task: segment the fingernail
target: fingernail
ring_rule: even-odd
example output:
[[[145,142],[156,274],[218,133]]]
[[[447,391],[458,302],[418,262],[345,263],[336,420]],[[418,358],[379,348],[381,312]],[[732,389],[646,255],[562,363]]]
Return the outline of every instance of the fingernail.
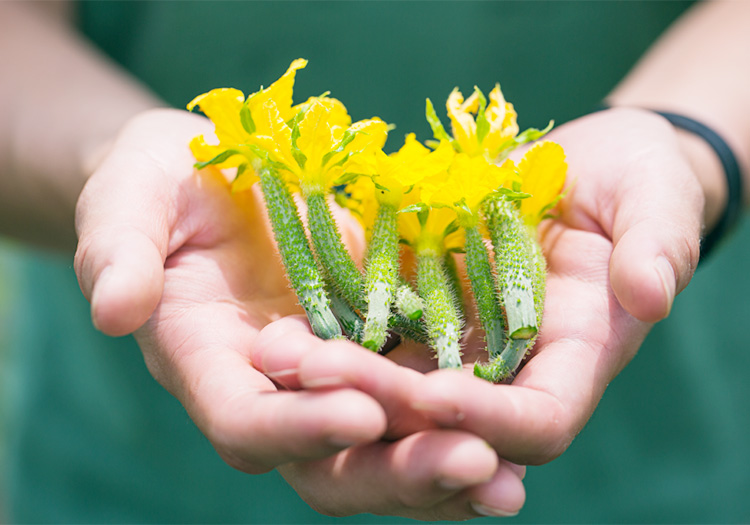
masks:
[[[439,424],[451,426],[461,422],[464,418],[464,414],[458,410],[458,408],[448,403],[437,403],[421,401],[414,401],[410,406],[415,410],[422,413]]]
[[[668,316],[671,311],[671,309],[676,293],[676,278],[673,267],[666,257],[661,256],[657,258],[655,265],[656,270],[661,280],[665,295],[667,299],[667,307],[664,317]]]
[[[305,378],[301,380],[304,387],[309,389],[343,387],[351,386],[344,379],[338,376],[330,376],[328,377],[323,377]]]
[[[509,466],[514,473],[522,480],[525,478],[527,467],[525,466],[509,463]]]
[[[298,368],[291,368],[272,372],[266,372],[265,375],[271,379],[276,381],[280,380],[284,380],[298,376]]]
[[[99,274],[96,279],[92,292],[90,304],[92,323],[97,330],[101,330],[97,318],[98,308],[102,291],[106,286],[107,281],[111,278],[111,266],[106,266]]]
[[[518,511],[507,511],[488,506],[474,502],[472,502],[471,505],[472,509],[478,514],[482,516],[493,517],[510,517],[518,515]]]

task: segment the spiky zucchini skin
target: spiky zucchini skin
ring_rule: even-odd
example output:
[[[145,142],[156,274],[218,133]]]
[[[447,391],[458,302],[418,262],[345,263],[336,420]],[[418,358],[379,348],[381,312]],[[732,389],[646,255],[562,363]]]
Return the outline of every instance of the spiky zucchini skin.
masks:
[[[498,284],[506,315],[508,335],[509,339],[529,339],[536,335],[538,328],[537,314],[535,305],[533,284],[535,272],[529,232],[512,203],[508,202],[502,197],[489,203],[486,208],[487,223],[495,253]]]
[[[383,345],[387,337],[388,321],[398,283],[399,271],[399,256],[397,216],[397,210],[389,204],[381,204],[378,209],[377,217],[369,244],[365,267],[365,288],[367,307],[363,338],[363,346],[377,352]]]
[[[412,320],[417,320],[422,317],[424,309],[424,304],[418,294],[413,290],[409,284],[405,282],[401,282],[397,289],[394,302],[394,306],[397,312]]]
[[[278,248],[288,277],[301,305],[305,311],[314,333],[323,340],[341,337],[341,329],[330,308],[330,301],[324,287],[324,282],[306,237],[304,227],[300,219],[297,209],[285,183],[269,168],[262,168],[259,173],[261,186]]]
[[[462,325],[462,318],[460,309],[444,266],[443,257],[438,251],[429,247],[417,247],[417,285],[419,293],[425,303],[424,319],[431,344],[437,354],[439,368],[462,368],[461,358],[460,341]]]
[[[498,284],[502,304],[507,320],[505,344],[500,353],[490,353],[490,361],[485,364],[476,363],[474,374],[493,382],[502,382],[511,378],[523,359],[534,344],[542,318],[544,302],[546,277],[546,262],[535,236],[535,232],[524,224],[513,204],[500,197],[485,206],[485,216],[495,252]]]
[[[322,267],[328,276],[333,287],[340,296],[356,309],[364,311],[366,306],[362,297],[362,292],[364,285],[363,277],[343,243],[323,192],[319,191],[306,194],[308,225],[315,253]]]
[[[477,225],[464,226],[465,238],[465,257],[466,269],[470,282],[481,325],[485,332],[488,351],[490,356],[498,355],[504,346],[504,321],[497,290],[497,286],[493,275],[487,250]]]

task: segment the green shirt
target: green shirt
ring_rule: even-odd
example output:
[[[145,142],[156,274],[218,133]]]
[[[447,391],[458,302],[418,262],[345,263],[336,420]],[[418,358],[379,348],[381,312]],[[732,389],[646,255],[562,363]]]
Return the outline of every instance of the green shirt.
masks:
[[[294,57],[308,58],[311,64],[297,75],[296,93],[304,97],[328,91],[345,102],[355,120],[376,115],[397,126],[388,142],[390,150],[399,147],[405,134],[414,131],[421,140],[431,136],[424,118],[424,98],[442,102],[456,85],[468,94],[475,84],[487,91],[498,81],[518,112],[521,127],[544,127],[551,118],[561,123],[593,109],[664,28],[688,5],[678,2],[114,2],[87,2],[80,5],[80,27],[94,42],[173,105],[182,108],[194,96],[215,87],[237,87],[247,93],[278,78]],[[5,268],[18,293],[6,318],[11,352],[6,464],[10,522],[185,522],[324,523],[407,522],[364,515],[337,521],[314,513],[277,474],[246,476],[224,464],[178,403],[149,376],[133,338],[110,339],[93,330],[69,260],[5,249]],[[750,369],[741,320],[750,319],[742,261],[750,257],[750,230],[746,227],[699,274],[677,302],[671,318],[657,326],[632,364],[611,385],[591,422],[563,456],[549,465],[529,469],[526,481],[528,500],[516,522],[738,522],[750,519],[745,493],[750,489],[750,455],[744,443],[750,427],[749,388],[743,377]]]

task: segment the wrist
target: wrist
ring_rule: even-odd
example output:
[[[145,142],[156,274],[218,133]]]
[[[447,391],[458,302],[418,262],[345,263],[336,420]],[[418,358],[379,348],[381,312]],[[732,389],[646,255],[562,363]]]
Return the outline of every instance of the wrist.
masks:
[[[704,235],[714,230],[727,206],[728,194],[728,185],[720,159],[712,147],[702,138],[688,131],[679,128],[675,128],[681,150],[691,167],[693,172],[703,191],[705,202],[703,214],[703,227]]]

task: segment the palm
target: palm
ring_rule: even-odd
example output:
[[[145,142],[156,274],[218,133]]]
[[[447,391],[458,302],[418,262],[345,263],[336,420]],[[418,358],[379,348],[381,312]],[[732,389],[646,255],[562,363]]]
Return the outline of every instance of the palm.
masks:
[[[190,175],[181,182],[180,198],[190,203],[189,212],[174,229],[172,237],[181,236],[185,241],[168,254],[164,266],[164,288],[161,300],[152,317],[136,335],[143,343],[174,337],[192,341],[196,346],[227,346],[238,349],[247,349],[259,330],[270,322],[298,311],[296,300],[288,285],[274,247],[269,238],[260,200],[256,194],[248,192],[232,195],[221,174],[206,171]]]

